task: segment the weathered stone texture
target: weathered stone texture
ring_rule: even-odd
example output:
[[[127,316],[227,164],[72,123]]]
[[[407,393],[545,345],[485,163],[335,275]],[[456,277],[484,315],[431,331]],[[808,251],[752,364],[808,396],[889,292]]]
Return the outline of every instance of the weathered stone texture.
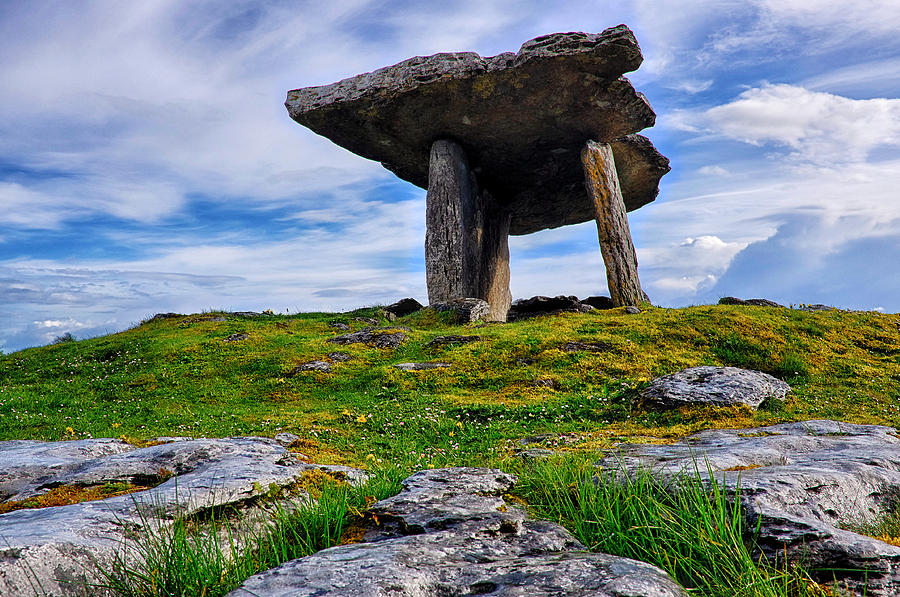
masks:
[[[557,597],[563,594],[578,597],[679,597],[687,595],[667,574],[651,565],[609,555],[588,553],[564,528],[550,522],[529,520],[523,511],[505,503],[501,495],[511,488],[516,479],[498,470],[459,468],[422,471],[406,479],[402,493],[375,504],[372,509],[380,524],[369,532],[364,543],[327,549],[248,579],[231,597],[314,596],[318,597],[453,596],[484,594],[503,596]]]
[[[626,445],[599,463],[609,471],[645,469],[668,479],[680,475],[698,475],[708,482],[711,476],[731,496],[740,495],[748,537],[759,527],[757,545],[770,563],[777,564],[785,559],[803,563],[804,568],[825,583],[835,579],[848,585],[854,593],[885,597],[900,594],[900,548],[838,527],[870,523],[897,506],[897,497],[900,493],[900,439],[893,428],[815,420],[748,429],[705,431],[670,445]]]
[[[160,479],[161,469],[177,475],[147,491],[102,500],[49,508],[19,510],[0,515],[0,596],[33,595],[37,586],[41,595],[85,595],[84,585],[97,582],[95,561],[108,566],[116,552],[122,549],[125,529],[139,533],[147,526],[168,526],[176,514],[190,515],[203,512],[214,506],[242,505],[270,492],[272,483],[282,488],[299,479],[306,470],[325,469],[358,483],[366,474],[354,469],[303,464],[275,440],[260,438],[231,438],[202,440],[181,440],[140,449],[121,441],[105,439],[58,442],[12,441],[0,442],[0,495],[6,500],[19,500],[45,493],[51,487],[70,484],[95,485],[113,481],[147,482]],[[87,594],[104,595],[99,589],[90,589]]]
[[[650,405],[666,408],[695,405],[728,406],[743,404],[755,409],[767,398],[783,400],[791,388],[788,384],[770,375],[761,372],[732,367],[701,366],[687,369],[654,379],[641,393],[640,397]]]
[[[427,189],[430,152],[435,139],[452,139],[463,148],[479,181],[511,215],[510,233],[516,235],[589,220],[594,217],[584,189],[578,155],[586,139],[612,143],[626,206],[633,210],[656,198],[659,180],[669,169],[668,162],[645,137],[628,136],[654,124],[655,115],[644,97],[621,75],[637,68],[643,59],[633,33],[624,24],[598,34],[558,33],[527,41],[518,52],[484,58],[474,53],[446,53],[412,58],[401,63],[324,86],[288,91],[286,106],[293,119],[355,153],[377,161],[403,179]]]
[[[483,299],[491,306],[491,320],[505,321],[511,298],[509,287],[509,213],[499,206],[488,192],[480,189],[462,148],[452,140],[436,140],[432,146],[430,156],[429,184],[427,193],[425,254],[426,264],[426,278],[430,304],[456,299],[474,297]]]
[[[610,145],[588,141],[582,150],[581,157],[588,195],[591,199],[594,207],[594,218],[597,224],[600,247],[607,273],[607,282],[612,301],[615,306],[633,306],[641,303],[643,296],[637,271],[637,258],[631,237],[624,203]]]

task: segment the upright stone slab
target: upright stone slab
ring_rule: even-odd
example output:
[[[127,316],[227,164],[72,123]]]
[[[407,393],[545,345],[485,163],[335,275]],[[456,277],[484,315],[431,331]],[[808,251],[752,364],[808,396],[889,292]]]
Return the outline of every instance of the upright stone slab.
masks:
[[[581,155],[587,191],[593,202],[601,251],[607,272],[607,281],[611,298],[615,306],[638,305],[644,300],[637,271],[637,260],[628,225],[626,210],[617,175],[612,149],[609,144],[588,141],[583,148]]]
[[[430,304],[440,303],[462,298],[479,298],[487,301],[491,308],[491,320],[504,321],[511,302],[509,287],[509,257],[508,244],[509,214],[499,206],[488,192],[480,189],[462,147],[450,140],[438,140],[432,146],[430,158],[429,181],[426,203],[426,230],[425,251],[427,284]]]

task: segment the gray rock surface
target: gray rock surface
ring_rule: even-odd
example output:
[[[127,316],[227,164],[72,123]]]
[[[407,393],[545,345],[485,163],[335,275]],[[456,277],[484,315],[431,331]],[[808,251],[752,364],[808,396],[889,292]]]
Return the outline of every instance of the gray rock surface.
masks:
[[[591,306],[597,309],[605,310],[614,308],[615,306],[611,298],[606,296],[590,296],[581,301],[583,303]]]
[[[730,406],[743,404],[755,409],[765,400],[769,398],[783,400],[791,388],[788,384],[765,373],[732,367],[701,366],[687,369],[654,379],[639,395],[648,405],[664,408],[674,408],[693,405]]]
[[[590,312],[593,307],[580,301],[576,296],[566,296],[560,295],[555,297],[537,296],[525,299],[519,299],[513,302],[507,315],[508,321],[515,321],[543,315],[565,312]]]
[[[357,343],[367,344],[379,348],[396,348],[407,339],[406,334],[395,328],[367,328],[356,332],[340,335],[329,339],[328,342],[343,345]]]
[[[393,365],[396,368],[405,371],[420,371],[440,369],[448,368],[452,366],[450,363],[436,362],[408,362],[406,363],[400,363]]]
[[[627,305],[624,310],[626,314],[635,315],[642,313],[641,309],[635,306],[631,305]]]
[[[482,188],[487,189],[511,214],[509,232],[515,235],[592,220],[594,215],[584,187],[579,152],[587,139],[612,143],[617,172],[627,209],[633,210],[655,199],[660,178],[669,170],[668,160],[658,153],[647,138],[632,134],[654,124],[655,116],[647,101],[622,74],[636,69],[644,59],[630,29],[621,25],[598,34],[557,33],[526,41],[518,52],[484,58],[474,53],[445,53],[408,59],[398,64],[327,85],[288,91],[286,105],[292,119],[355,153],[377,161],[402,178],[424,188],[428,186],[429,155],[433,141],[450,138],[464,147]]]
[[[609,344],[601,342],[597,342],[589,343],[577,341],[569,341],[562,348],[567,352],[607,352],[613,349],[613,346]]]
[[[744,508],[745,529],[750,533],[760,524],[757,545],[769,562],[800,561],[824,583],[836,579],[847,584],[857,595],[884,596],[900,594],[900,548],[838,527],[875,523],[886,511],[900,506],[900,439],[893,428],[842,423],[825,419],[740,430],[714,430],[702,432],[670,445],[627,445],[599,463],[609,471],[646,469],[667,479],[682,474],[697,475],[707,481],[712,477],[732,498],[737,494]]]
[[[529,520],[523,511],[505,503],[501,495],[511,488],[516,479],[498,470],[457,468],[421,471],[405,480],[402,493],[375,504],[371,509],[380,524],[371,528],[363,543],[330,548],[250,578],[228,597],[295,597],[457,596],[483,594],[502,596],[556,597],[561,595],[608,597],[671,597],[687,595],[666,573],[648,564],[602,554],[589,553],[566,531],[554,523]]]
[[[332,471],[352,482],[360,482],[366,475],[355,469],[304,464],[276,441],[263,438],[231,438],[227,439],[183,440],[140,449],[119,440],[102,439],[61,442],[13,441],[0,442],[0,495],[5,500],[20,500],[41,494],[56,486],[74,484],[87,486],[124,481],[142,484],[161,480],[174,472],[174,477],[147,491],[102,500],[49,508],[19,510],[0,515],[0,596],[28,596],[40,586],[42,595],[84,595],[84,584],[96,582],[94,561],[108,565],[115,554],[123,548],[124,532],[139,533],[145,528],[169,525],[176,514],[189,515],[203,513],[212,507],[232,504],[250,509],[255,499],[271,492],[271,484],[286,488],[306,471],[317,468]],[[103,594],[93,588],[87,594]]]
[[[326,372],[330,372],[332,367],[329,362],[319,360],[315,360],[298,365],[293,369],[292,373],[296,374],[298,373],[311,371]]]
[[[719,299],[718,304],[727,305],[746,305],[753,306],[776,307],[782,307],[784,306],[770,300],[761,298],[747,299],[746,300],[734,297],[723,297]]]
[[[241,341],[245,340],[249,338],[249,334],[243,333],[236,333],[230,335],[223,340],[226,342],[234,342]]]
[[[412,298],[405,298],[383,308],[386,313],[391,313],[397,317],[402,317],[425,308],[418,301]]]
[[[491,314],[491,307],[485,300],[476,298],[463,298],[431,304],[430,307],[438,311],[451,311],[454,315],[454,321],[457,323],[469,323],[489,318]]]
[[[475,335],[446,335],[444,336],[439,336],[434,338],[425,345],[428,347],[442,347],[448,345],[463,344],[480,341],[482,337]]]

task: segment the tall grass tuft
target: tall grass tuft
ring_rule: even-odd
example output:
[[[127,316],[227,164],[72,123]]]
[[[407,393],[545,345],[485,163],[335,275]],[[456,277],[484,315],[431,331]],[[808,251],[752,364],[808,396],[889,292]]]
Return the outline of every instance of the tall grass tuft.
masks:
[[[401,471],[393,469],[382,469],[363,486],[355,487],[345,483],[324,483],[316,500],[301,502],[293,508],[276,507],[267,522],[254,528],[233,525],[226,517],[212,513],[201,522],[182,518],[169,525],[154,523],[146,518],[142,520],[144,531],[139,537],[127,540],[111,565],[100,569],[101,582],[94,588],[107,590],[122,597],[156,597],[181,596],[216,597],[228,593],[254,574],[338,544],[344,531],[359,512],[371,503],[397,493],[400,488]]]
[[[800,568],[773,570],[752,556],[752,539],[755,529],[746,528],[738,500],[728,499],[718,482],[703,482],[698,476],[686,476],[666,482],[645,471],[629,476],[601,472],[586,463],[569,458],[517,465],[520,482],[515,492],[532,506],[536,515],[556,521],[567,528],[591,550],[645,561],[664,569],[694,594],[715,597],[809,597],[829,594]]]

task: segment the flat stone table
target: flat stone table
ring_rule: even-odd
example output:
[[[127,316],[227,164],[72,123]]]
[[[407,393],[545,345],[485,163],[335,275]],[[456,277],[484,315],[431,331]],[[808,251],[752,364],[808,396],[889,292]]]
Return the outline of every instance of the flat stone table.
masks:
[[[493,319],[504,320],[510,303],[508,237],[596,219],[612,298],[617,306],[642,302],[635,255],[625,213],[656,199],[660,177],[670,170],[668,162],[645,137],[633,134],[655,123],[655,115],[647,101],[622,74],[637,69],[643,58],[632,32],[622,24],[597,34],[555,33],[523,43],[519,52],[484,58],[475,53],[445,53],[409,59],[398,64],[324,86],[288,91],[286,107],[294,120],[359,155],[376,160],[403,179],[427,189],[426,272],[430,303],[468,297],[482,298],[491,305]]]

